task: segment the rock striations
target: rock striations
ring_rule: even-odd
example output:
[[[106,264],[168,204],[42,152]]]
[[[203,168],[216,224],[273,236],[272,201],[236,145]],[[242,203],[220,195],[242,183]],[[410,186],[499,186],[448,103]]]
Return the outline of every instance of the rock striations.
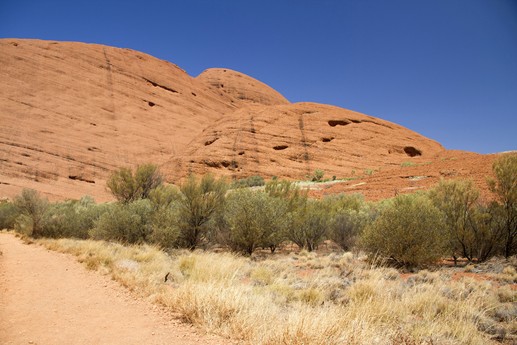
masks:
[[[311,103],[291,103],[279,93],[264,83],[238,72],[220,68],[208,70],[193,78],[176,65],[136,51],[92,44],[14,39],[0,39],[0,197],[12,197],[25,187],[36,189],[55,199],[72,198],[90,195],[99,200],[110,199],[105,187],[105,180],[114,169],[149,162],[158,164],[170,182],[176,182],[191,173],[199,174],[210,173],[236,178],[256,175],[303,179],[318,169],[324,170],[327,176],[347,177],[368,169],[391,169],[407,161],[422,162],[445,152],[441,145],[399,125],[370,116],[333,106]]]

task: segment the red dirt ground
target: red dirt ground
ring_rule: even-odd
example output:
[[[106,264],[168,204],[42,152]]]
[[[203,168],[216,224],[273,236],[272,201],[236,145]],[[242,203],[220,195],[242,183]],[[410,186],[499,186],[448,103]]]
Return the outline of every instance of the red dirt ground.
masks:
[[[182,344],[188,345],[209,344],[219,345],[231,342],[211,336],[202,335],[199,330],[182,323],[178,319],[156,306],[130,295],[128,291],[107,277],[95,272],[88,271],[72,257],[47,250],[35,245],[25,245],[11,234],[0,232],[0,344],[9,345],[31,344],[50,345],[82,345],[109,344],[114,345],[147,344],[151,345]]]

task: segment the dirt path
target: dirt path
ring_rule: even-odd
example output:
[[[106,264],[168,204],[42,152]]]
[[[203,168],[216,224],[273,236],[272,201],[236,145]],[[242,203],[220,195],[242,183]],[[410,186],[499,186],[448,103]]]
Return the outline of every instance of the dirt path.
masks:
[[[50,251],[35,245],[26,245],[11,234],[0,233],[0,344],[32,344],[47,345],[74,344],[78,345],[109,344],[151,344],[221,344],[228,343],[223,340],[196,334],[195,329],[179,322],[158,307],[145,301],[134,298],[121,286],[107,277],[87,270],[70,256]]]

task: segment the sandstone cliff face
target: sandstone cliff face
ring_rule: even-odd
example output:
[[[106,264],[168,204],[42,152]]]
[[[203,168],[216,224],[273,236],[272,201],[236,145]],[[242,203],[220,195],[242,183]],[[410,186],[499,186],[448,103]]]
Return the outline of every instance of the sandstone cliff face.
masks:
[[[376,118],[333,106],[310,103],[291,104],[282,95],[263,83],[241,73],[227,69],[210,69],[193,78],[176,65],[133,50],[81,43],[10,39],[0,39],[0,196],[12,197],[25,187],[36,189],[55,199],[72,198],[90,195],[99,200],[110,199],[105,187],[106,179],[115,168],[149,162],[157,163],[172,183],[193,172],[200,174],[208,172],[237,178],[253,175],[304,178],[316,169],[324,169],[328,176],[344,177],[363,169],[388,169],[408,160],[421,161],[445,151],[441,145],[401,126]]]
[[[346,177],[352,175],[354,171],[399,165],[404,161],[429,157],[443,151],[442,146],[435,142],[395,124],[376,118],[333,106],[310,103],[300,103],[274,106],[250,106],[235,111],[216,121],[213,126],[204,130],[186,151],[186,155],[179,158],[176,167],[183,163],[188,169],[178,169],[173,175],[180,177],[189,171],[201,174],[206,173],[225,174],[233,177],[243,175],[258,175],[266,177],[276,176],[297,179],[312,175],[315,169],[324,170],[328,176]]]

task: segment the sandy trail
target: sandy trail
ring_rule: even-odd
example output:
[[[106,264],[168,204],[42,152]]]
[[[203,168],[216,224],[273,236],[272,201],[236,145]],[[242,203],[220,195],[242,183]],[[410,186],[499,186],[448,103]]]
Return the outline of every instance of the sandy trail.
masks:
[[[70,256],[50,251],[36,245],[25,245],[12,234],[0,233],[0,344],[37,344],[41,345],[80,344],[151,344],[219,344],[230,343],[218,338],[199,335],[193,327],[183,324],[153,304],[130,295],[127,290],[105,276],[87,270]]]

